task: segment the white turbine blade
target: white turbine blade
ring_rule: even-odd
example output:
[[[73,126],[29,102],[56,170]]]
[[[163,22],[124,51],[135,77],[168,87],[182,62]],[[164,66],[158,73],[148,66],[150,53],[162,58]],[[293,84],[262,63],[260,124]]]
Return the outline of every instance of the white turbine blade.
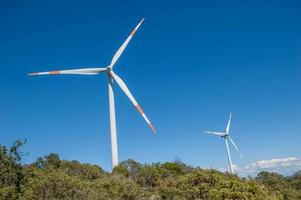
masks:
[[[231,121],[232,114],[231,112],[229,118],[228,123],[226,129],[226,133],[229,134],[229,132]]]
[[[130,41],[134,35],[135,33],[141,25],[143,23],[144,19],[144,17],[135,28],[130,34],[123,44],[122,44],[113,57],[110,65],[108,66],[112,67],[114,66],[119,58],[122,54],[124,50],[127,46]]]
[[[110,71],[110,74],[123,91],[131,101],[142,116],[145,120],[154,133],[156,133],[156,130],[147,117],[144,112],[136,101],[126,85],[121,78],[112,71]]]
[[[238,152],[241,158],[243,158],[243,157],[239,150],[237,146],[234,142],[230,136],[228,136],[228,137],[235,148]]]
[[[84,69],[77,69],[65,70],[61,70],[45,72],[30,73],[29,75],[51,75],[64,74],[68,74],[85,75],[95,75],[106,71],[108,69],[104,68],[86,68]]]
[[[204,131],[204,133],[206,133],[220,136],[224,136],[227,135],[223,132],[207,131]]]

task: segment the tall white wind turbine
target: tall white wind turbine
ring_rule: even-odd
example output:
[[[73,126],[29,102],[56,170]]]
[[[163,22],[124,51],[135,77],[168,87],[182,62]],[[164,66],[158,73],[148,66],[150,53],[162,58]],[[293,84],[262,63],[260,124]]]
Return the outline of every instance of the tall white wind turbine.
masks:
[[[204,133],[207,133],[222,137],[223,139],[224,137],[226,147],[228,160],[230,173],[233,174],[232,162],[231,158],[231,154],[229,149],[228,140],[228,138],[238,152],[241,158],[243,157],[234,141],[233,140],[230,136],[229,133],[230,126],[231,122],[232,114],[231,112],[230,114],[227,126],[225,131],[218,132],[214,131],[204,131]]]
[[[78,69],[64,70],[44,72],[32,73],[28,75],[48,75],[65,74],[88,75],[95,75],[99,74],[106,73],[108,78],[108,90],[109,102],[110,124],[111,145],[112,161],[112,168],[118,165],[118,157],[117,136],[115,114],[114,95],[113,84],[114,80],[116,83],[126,95],[134,105],[138,111],[142,116],[154,133],[157,133],[154,127],[147,117],[142,109],[137,102],[124,82],[113,70],[114,67],[119,58],[136,32],[143,22],[145,18],[143,18],[130,34],[114,55],[109,65],[103,68],[90,68]]]

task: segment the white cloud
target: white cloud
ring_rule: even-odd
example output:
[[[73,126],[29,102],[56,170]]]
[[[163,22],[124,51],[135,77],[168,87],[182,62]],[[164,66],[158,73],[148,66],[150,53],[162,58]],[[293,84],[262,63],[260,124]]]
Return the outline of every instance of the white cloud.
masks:
[[[259,170],[265,170],[282,167],[292,167],[301,166],[301,159],[299,159],[295,157],[290,157],[288,158],[284,158],[267,160],[263,160],[252,163],[243,167],[243,170],[249,172],[253,172]]]
[[[238,174],[243,176],[252,175],[256,175],[258,172],[263,171],[267,171],[276,172],[287,175],[293,173],[294,171],[301,170],[301,158],[293,157],[289,157],[285,158],[277,158],[269,160],[262,160],[243,166],[241,166],[233,165],[233,169],[235,173],[239,173]]]

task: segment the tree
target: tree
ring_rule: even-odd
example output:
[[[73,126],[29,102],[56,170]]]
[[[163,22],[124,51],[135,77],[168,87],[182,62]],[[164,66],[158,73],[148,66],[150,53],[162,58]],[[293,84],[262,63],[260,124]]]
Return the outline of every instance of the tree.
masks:
[[[294,183],[296,182],[291,181],[293,176],[291,177],[284,177],[281,175],[277,173],[273,173],[264,171],[262,172],[260,172],[255,179],[256,180],[272,190],[277,191],[282,194],[284,199],[287,200],[297,200],[301,198],[301,191],[297,191],[296,189],[293,188],[297,185],[292,184],[292,182]]]
[[[18,199],[22,192],[22,185],[26,180],[25,174],[24,174],[22,166],[20,162],[22,158],[23,154],[20,150],[21,146],[27,141],[18,140],[9,148],[5,147],[7,146],[0,145],[0,195],[1,199]]]
[[[290,183],[292,186],[293,187],[297,190],[301,191],[301,170],[300,170],[296,172],[290,177],[287,179],[291,182]]]

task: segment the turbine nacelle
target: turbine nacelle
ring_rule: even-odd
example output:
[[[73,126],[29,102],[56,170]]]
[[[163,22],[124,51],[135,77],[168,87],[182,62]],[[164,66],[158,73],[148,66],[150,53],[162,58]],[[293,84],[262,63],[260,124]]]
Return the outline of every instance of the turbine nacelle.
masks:
[[[106,67],[106,69],[108,72],[112,70],[112,66],[110,65]]]

